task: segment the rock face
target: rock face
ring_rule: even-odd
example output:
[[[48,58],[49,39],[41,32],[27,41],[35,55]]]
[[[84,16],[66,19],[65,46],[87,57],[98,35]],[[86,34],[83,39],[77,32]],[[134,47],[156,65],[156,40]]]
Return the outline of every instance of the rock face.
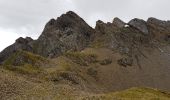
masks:
[[[169,40],[170,30],[170,21],[165,21],[159,20],[155,18],[151,17],[152,18],[148,18],[147,23],[151,34],[152,33],[153,34],[155,38],[165,40]]]
[[[127,24],[121,20],[120,19],[116,17],[116,19],[115,17],[112,23],[109,22],[105,23],[103,21],[99,20],[96,22],[96,25],[95,30],[99,32],[100,33],[104,34],[109,33],[111,34],[115,32],[115,30],[120,29],[118,28],[122,28]]]
[[[126,24],[126,23],[122,21],[122,20],[117,17],[115,19],[114,17],[113,24],[114,24],[118,27],[121,28],[125,26]]]
[[[56,19],[52,19],[47,23],[43,32],[36,42],[35,45],[34,52],[38,54],[42,55],[46,57],[50,56],[51,57],[57,56],[68,50],[81,50],[89,44],[89,43],[93,38],[94,30],[81,18],[76,14],[75,13],[70,11],[65,14],[64,14],[55,20]]]
[[[23,50],[32,52],[33,48],[32,50],[32,45],[34,41],[32,38],[28,37],[24,38],[21,37],[19,38],[15,41],[15,43],[3,50],[0,54],[0,63],[1,63],[11,55],[17,51],[19,50]]]
[[[136,19],[132,19],[128,24],[131,26],[136,28],[142,32],[147,35],[148,33],[149,35],[149,33],[146,22],[144,20],[135,18]]]

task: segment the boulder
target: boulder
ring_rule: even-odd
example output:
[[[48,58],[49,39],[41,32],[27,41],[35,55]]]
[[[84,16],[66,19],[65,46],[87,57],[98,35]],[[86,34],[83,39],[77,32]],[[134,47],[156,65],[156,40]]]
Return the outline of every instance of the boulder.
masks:
[[[124,27],[126,24],[126,23],[122,21],[122,20],[117,17],[115,17],[113,21],[113,24],[120,28]]]
[[[139,30],[145,34],[146,35],[150,34],[149,33],[147,26],[147,24],[144,20],[136,18],[134,19],[133,19],[127,24],[130,25],[132,27],[133,27]]]
[[[133,62],[133,59],[131,58],[123,58],[118,60],[118,64],[125,67],[130,66],[132,66]]]

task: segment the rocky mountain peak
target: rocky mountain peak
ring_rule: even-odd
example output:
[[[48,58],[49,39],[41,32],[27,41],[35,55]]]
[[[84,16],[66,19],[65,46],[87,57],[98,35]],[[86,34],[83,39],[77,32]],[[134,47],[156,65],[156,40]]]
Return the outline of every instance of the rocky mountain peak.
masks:
[[[155,18],[149,18],[147,22],[141,19],[136,18],[131,20],[129,23],[125,23],[120,19],[116,17],[114,19],[112,23],[110,22],[105,23],[99,19],[96,23],[96,25],[95,29],[91,28],[81,17],[72,11],[70,11],[55,19],[50,19],[48,23],[46,24],[44,29],[42,33],[38,39],[34,41],[34,40],[28,37],[24,38],[21,37],[17,39],[15,43],[7,48],[3,51],[1,53],[2,60],[5,54],[7,59],[8,55],[8,54],[12,54],[14,52],[19,49],[30,51],[37,54],[41,55],[45,57],[56,57],[68,51],[78,51],[83,49],[87,47],[92,42],[97,38],[100,40],[101,37],[103,37],[103,40],[108,42],[109,46],[114,47],[118,44],[124,45],[126,43],[133,43],[131,44],[132,46],[134,41],[137,41],[141,43],[146,43],[142,41],[146,41],[150,40],[150,35],[148,37],[148,34],[164,34],[165,35],[160,35],[164,38],[166,38],[166,40],[170,40],[169,38],[170,30],[170,22],[168,21],[162,21]],[[127,40],[124,44],[124,42],[119,42],[117,41],[122,41]],[[104,36],[108,36],[105,39]],[[137,33],[142,33],[140,34],[135,34]],[[128,25],[128,27],[125,26]],[[95,35],[98,34],[100,35]],[[114,46],[112,45],[115,44]]]
[[[62,15],[55,20],[56,19],[51,19],[46,25],[43,32],[39,38],[38,39],[36,45],[38,47],[35,52],[41,55],[46,56],[52,55],[53,56],[58,55],[68,50],[80,50],[84,48],[92,39],[94,31],[94,29],[89,26],[82,18],[75,13],[71,11],[70,11],[65,14]]]
[[[81,23],[85,23],[85,21],[81,18],[79,17],[81,16],[79,16],[75,13],[71,11],[67,12],[66,14],[64,14],[57,18],[56,22],[58,27],[60,28],[73,27],[74,27]]]
[[[75,13],[71,11],[67,12],[66,14],[62,14],[61,16],[56,19],[54,19],[54,18],[49,20],[49,22],[45,25],[45,29],[43,30],[48,30],[49,29],[50,30],[55,28],[55,29],[59,28],[57,29],[64,30],[66,28],[70,28],[76,26],[78,23],[85,22],[82,18],[79,17],[81,16],[79,16]]]

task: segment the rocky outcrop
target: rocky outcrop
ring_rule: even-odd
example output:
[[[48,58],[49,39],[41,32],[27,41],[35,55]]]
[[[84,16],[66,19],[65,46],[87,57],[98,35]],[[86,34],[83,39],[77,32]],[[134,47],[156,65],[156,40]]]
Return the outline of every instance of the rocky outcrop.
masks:
[[[130,66],[132,66],[133,62],[133,59],[131,58],[123,58],[118,60],[118,64],[125,67]]]
[[[117,17],[115,17],[113,21],[113,24],[118,27],[121,28],[123,28],[126,24],[126,23],[122,21],[122,20]]]
[[[14,53],[18,51],[19,50],[23,50],[32,52],[34,50],[32,48],[34,40],[32,38],[28,37],[24,38],[21,37],[19,38],[15,41],[15,43],[3,50],[0,54],[0,63],[1,63]]]
[[[149,34],[149,33],[148,29],[147,24],[144,20],[135,18],[136,19],[133,19],[127,24],[139,30],[145,34],[145,35]]]
[[[70,11],[65,14],[62,15],[55,20],[56,19],[51,19],[46,25],[43,32],[36,42],[35,44],[34,51],[36,53],[42,55],[46,57],[51,56],[49,57],[54,57],[59,55],[68,50],[81,50],[86,47],[93,38],[94,30],[81,18],[76,14],[74,12]]]
[[[167,40],[169,40],[170,30],[170,21],[164,21],[151,17],[152,18],[148,18],[147,22],[149,29],[150,33],[153,34],[156,39]]]
[[[127,24],[121,20],[120,19],[116,17],[116,19],[115,17],[112,23],[109,22],[105,23],[103,21],[99,20],[96,22],[96,25],[95,30],[100,33],[104,34],[109,33],[107,34],[112,34],[113,33],[120,28],[122,28]]]

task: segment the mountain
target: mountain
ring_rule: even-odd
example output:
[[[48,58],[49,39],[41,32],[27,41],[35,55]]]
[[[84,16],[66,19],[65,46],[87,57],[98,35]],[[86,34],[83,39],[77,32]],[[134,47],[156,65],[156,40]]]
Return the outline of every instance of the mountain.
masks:
[[[65,14],[61,15],[57,20],[53,19],[50,20],[46,25],[44,30],[38,39],[36,43],[35,42],[36,48],[35,53],[42,55],[46,57],[51,56],[49,57],[54,57],[59,55],[68,50],[81,50],[83,49],[91,42],[93,34],[94,34],[94,29],[93,29],[81,18],[76,14],[74,12],[70,11]]]
[[[94,29],[89,26],[85,21],[72,11],[70,11],[65,14],[62,15],[55,20],[56,19],[51,19],[45,26],[44,30],[40,36],[37,40],[32,40],[32,39],[27,37],[26,39],[21,38],[17,39],[15,43],[4,50],[2,52],[0,55],[0,62],[3,62],[11,53],[15,52],[20,49],[28,51],[41,55],[45,57],[55,57],[60,55],[68,50],[81,50],[85,48],[92,40],[93,38],[93,34],[95,33]]]
[[[33,97],[33,98],[54,99],[81,99],[94,100],[92,99],[110,100],[118,98],[128,100],[137,97],[142,100],[142,95],[146,95],[145,100],[156,99],[166,100],[170,99],[170,94],[165,91],[170,91],[170,61],[170,21],[163,21],[152,17],[145,21],[136,17],[127,23],[116,17],[112,22],[103,23],[105,22],[98,20],[95,28],[90,27],[80,16],[70,10],[56,19],[51,19],[45,26],[44,30],[37,40],[34,40],[29,37],[24,38],[20,37],[15,42],[0,53],[0,67],[1,75],[0,79],[2,80],[0,86],[1,90],[6,92],[0,92],[0,95],[4,100],[9,99],[21,99]],[[142,87],[150,87],[148,88],[140,88]],[[147,96],[151,96],[151,98],[147,98]],[[121,91],[123,92],[116,92]]]

